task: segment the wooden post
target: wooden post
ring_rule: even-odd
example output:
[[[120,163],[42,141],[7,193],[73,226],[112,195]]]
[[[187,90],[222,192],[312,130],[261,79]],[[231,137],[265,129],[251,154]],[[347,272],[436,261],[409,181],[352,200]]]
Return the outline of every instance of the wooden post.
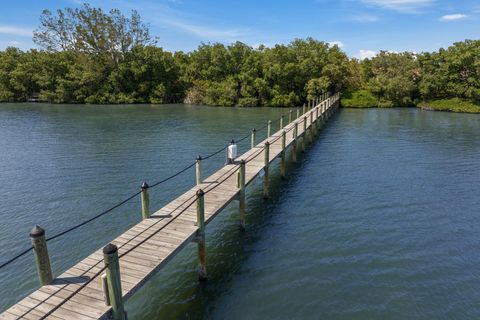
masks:
[[[284,116],[283,114],[280,118],[280,129],[283,129],[284,127]]]
[[[207,279],[206,266],[206,260],[205,237],[205,233],[204,200],[204,193],[202,189],[200,189],[196,192],[197,200],[197,224],[198,228],[197,233],[198,253],[199,265],[198,272],[199,280],[203,281]]]
[[[253,128],[251,134],[251,148],[254,148],[256,144],[256,130],[257,129]]]
[[[267,126],[267,137],[270,137],[271,135],[271,124],[272,124],[271,120],[269,120]]]
[[[302,116],[305,112],[305,104],[304,102],[302,109]]]
[[[269,150],[270,144],[267,140],[265,143],[264,149],[265,147],[264,154],[264,168],[263,187],[263,195],[266,200],[269,196]]]
[[[149,202],[149,196],[148,189],[149,187],[147,183],[145,181],[141,186],[141,199],[142,215],[142,219],[146,219],[150,217]]]
[[[297,146],[298,128],[298,122],[295,122],[294,127],[293,135],[292,150],[292,160],[295,164],[297,161]]]
[[[47,244],[45,236],[45,230],[36,224],[30,232],[30,236],[34,254],[37,272],[40,284],[42,286],[50,284],[52,282],[53,278],[50,261]]]
[[[243,159],[240,161],[239,178],[239,189],[240,187],[239,196],[239,203],[240,223],[240,227],[241,229],[245,229],[245,179],[246,169],[245,165],[246,165],[245,161]]]
[[[282,144],[281,163],[281,177],[283,180],[286,176],[286,137],[286,133],[284,129],[282,132]]]
[[[291,123],[292,121],[292,116],[293,110],[290,109],[289,114],[289,118],[288,123]]]
[[[296,110],[296,119],[298,119],[300,115],[300,110],[299,106]]]
[[[314,128],[313,117],[313,109],[310,113],[310,122],[309,137],[310,135],[309,140],[310,145],[313,141]]]
[[[199,154],[196,159],[196,185],[200,185],[202,182],[202,158]]]
[[[106,273],[108,288],[108,292],[110,304],[112,308],[112,319],[117,320],[126,320],[126,316],[124,308],[124,304],[122,296],[122,292],[120,275],[119,258],[118,253],[118,249],[115,245],[110,243],[103,248],[104,262],[106,269]]]
[[[307,116],[304,116],[303,119],[303,129],[302,146],[302,151],[305,152],[306,150],[306,142],[307,126]]]

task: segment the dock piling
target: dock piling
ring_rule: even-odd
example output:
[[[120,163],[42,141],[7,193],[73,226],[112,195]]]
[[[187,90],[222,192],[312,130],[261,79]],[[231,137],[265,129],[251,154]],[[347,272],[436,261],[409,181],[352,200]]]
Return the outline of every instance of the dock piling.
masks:
[[[45,230],[39,226],[35,225],[30,232],[30,236],[34,254],[37,272],[39,279],[40,285],[42,286],[50,284],[52,282],[53,278],[47,244],[45,234]]]
[[[270,119],[267,124],[267,137],[270,137],[271,135],[271,126],[272,122]]]
[[[283,180],[286,176],[286,133],[284,129],[282,132],[282,144],[281,163],[281,177]]]
[[[103,248],[104,262],[106,269],[106,274],[108,290],[109,301],[112,309],[112,319],[117,320],[126,320],[126,314],[124,308],[124,304],[122,296],[122,292],[120,274],[119,258],[118,253],[118,249],[115,245],[110,243]]]
[[[254,127],[251,132],[251,148],[254,148],[256,144],[256,130]]]
[[[298,128],[298,122],[295,122],[294,127],[293,135],[292,150],[292,160],[295,164],[297,161],[297,146]]]
[[[243,159],[240,161],[239,178],[239,189],[240,187],[239,196],[239,203],[240,223],[240,227],[241,229],[245,229],[245,183],[246,163]]]
[[[302,151],[305,152],[306,150],[306,144],[307,126],[307,116],[304,116],[303,119],[303,129],[302,146]]]
[[[203,281],[207,279],[206,264],[205,234],[205,219],[204,196],[204,192],[201,188],[196,193],[197,199],[196,203],[197,205],[197,224],[198,228],[197,233],[198,255],[199,262],[198,273],[199,281]]]
[[[263,187],[263,195],[265,199],[268,199],[269,195],[269,150],[270,144],[267,140],[265,143],[264,149],[264,168]]]
[[[196,159],[196,185],[200,185],[202,182],[202,159],[201,155],[198,155]]]
[[[142,215],[142,219],[148,219],[150,216],[150,211],[149,206],[150,202],[149,199],[149,195],[148,190],[149,186],[146,182],[142,182],[144,183],[141,186],[141,199]]]

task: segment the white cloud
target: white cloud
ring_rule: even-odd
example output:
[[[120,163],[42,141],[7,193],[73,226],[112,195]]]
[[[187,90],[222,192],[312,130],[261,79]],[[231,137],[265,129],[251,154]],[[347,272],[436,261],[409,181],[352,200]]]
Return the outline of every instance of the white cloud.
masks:
[[[329,45],[333,47],[333,46],[337,45],[339,48],[343,48],[345,46],[344,43],[343,43],[340,41],[332,41],[327,43],[329,44]]]
[[[429,6],[437,0],[361,0],[362,2],[370,5],[377,6],[382,8],[394,10],[404,12],[416,12],[420,9]]]
[[[11,26],[0,26],[0,34],[14,35],[15,36],[29,37],[33,36],[33,31],[30,29],[21,27]]]
[[[355,57],[361,60],[368,59],[366,58],[371,58],[375,57],[378,53],[377,51],[369,50],[365,50],[361,49],[357,55]]]
[[[449,21],[458,20],[462,19],[467,18],[467,15],[463,14],[448,14],[450,15],[445,15],[440,18],[439,20],[442,21]]]

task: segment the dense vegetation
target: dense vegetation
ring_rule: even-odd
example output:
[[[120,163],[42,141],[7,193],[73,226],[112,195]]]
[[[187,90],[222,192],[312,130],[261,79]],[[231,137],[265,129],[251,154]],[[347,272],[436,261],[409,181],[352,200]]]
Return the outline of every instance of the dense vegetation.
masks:
[[[420,54],[382,52],[374,58],[364,60],[350,59],[336,46],[312,39],[296,39],[287,45],[253,48],[239,41],[227,46],[219,43],[202,44],[191,53],[164,51],[151,36],[148,28],[134,10],[129,18],[117,10],[106,12],[85,4],[80,8],[59,10],[55,13],[45,10],[41,15],[39,28],[34,32],[34,41],[42,50],[33,49],[25,52],[15,48],[8,48],[0,53],[0,101],[8,102],[26,101],[36,96],[41,101],[60,103],[165,103],[182,102],[200,104],[232,106],[290,106],[297,105],[326,91],[343,90],[342,105],[352,107],[420,106],[448,110],[474,112],[480,110],[480,42],[467,40],[437,52]],[[457,107],[448,107],[448,103],[456,103]]]
[[[467,40],[454,44],[446,49],[441,49],[437,52],[419,54],[382,52],[374,58],[361,61],[352,60],[353,67],[356,72],[357,76],[343,96],[342,102],[343,106],[360,107],[419,106],[431,109],[465,112],[480,112],[480,41]]]
[[[26,53],[12,47],[0,53],[0,101],[25,101],[35,95],[42,101],[61,103],[158,103],[183,102],[214,105],[237,106],[292,106],[329,90],[337,90],[344,84],[347,73],[348,57],[336,47],[311,39],[293,41],[287,45],[278,45],[273,48],[260,47],[256,49],[239,42],[227,46],[217,43],[200,45],[197,50],[190,53],[177,52],[173,54],[158,47],[150,36],[148,27],[142,23],[136,11],[128,18],[115,9],[107,13],[99,9],[85,5],[80,9],[65,9],[53,14],[47,10],[42,13],[40,27],[34,32],[34,40],[43,50],[31,50]]]

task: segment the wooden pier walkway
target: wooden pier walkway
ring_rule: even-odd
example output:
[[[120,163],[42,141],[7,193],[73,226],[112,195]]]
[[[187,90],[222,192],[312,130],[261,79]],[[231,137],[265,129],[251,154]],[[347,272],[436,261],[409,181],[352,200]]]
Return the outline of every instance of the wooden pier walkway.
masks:
[[[204,215],[204,223],[207,224],[230,203],[234,200],[240,200],[240,221],[244,224],[245,206],[245,187],[250,183],[263,171],[264,194],[268,197],[268,165],[278,157],[282,158],[281,171],[285,174],[286,149],[291,146],[295,153],[305,148],[304,144],[318,134],[320,128],[338,106],[339,94],[335,94],[322,101],[318,99],[315,106],[308,108],[305,112],[268,138],[254,145],[250,150],[236,158],[234,163],[226,165],[177,198],[112,241],[118,249],[121,293],[120,300],[125,301],[137,291],[157,272],[163,267],[184,247],[195,240],[199,245],[200,276],[205,276],[206,270],[205,261],[204,226],[202,222],[197,223],[197,215],[200,209]],[[49,285],[44,285],[2,313],[0,319],[83,319],[87,320],[111,317],[124,319],[123,311],[112,298],[112,292],[106,294],[113,306],[107,305],[103,287],[105,270],[105,254],[115,253],[112,245],[96,251],[57,277]],[[292,154],[293,160],[296,161],[296,154]],[[119,317],[118,310],[122,312]]]

